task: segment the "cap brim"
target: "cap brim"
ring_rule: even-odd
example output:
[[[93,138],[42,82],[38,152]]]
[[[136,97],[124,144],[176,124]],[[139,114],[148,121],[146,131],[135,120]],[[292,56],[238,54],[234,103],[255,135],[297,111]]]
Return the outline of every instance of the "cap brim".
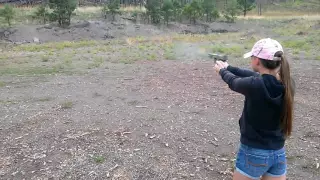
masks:
[[[243,58],[248,58],[252,56],[252,52],[247,52],[249,53],[245,53],[243,56]]]

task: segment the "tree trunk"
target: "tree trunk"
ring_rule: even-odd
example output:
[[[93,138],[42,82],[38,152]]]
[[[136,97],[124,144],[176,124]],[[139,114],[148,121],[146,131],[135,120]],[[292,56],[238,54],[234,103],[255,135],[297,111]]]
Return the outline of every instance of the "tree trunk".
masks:
[[[262,4],[259,4],[259,14],[261,17],[262,13]]]
[[[206,20],[208,23],[209,21],[209,14],[210,13],[206,12],[206,17],[207,15]]]
[[[246,16],[247,6],[247,0],[245,0],[244,3],[245,3],[244,6],[244,18]]]
[[[11,25],[10,18],[7,18],[7,22],[10,28]]]

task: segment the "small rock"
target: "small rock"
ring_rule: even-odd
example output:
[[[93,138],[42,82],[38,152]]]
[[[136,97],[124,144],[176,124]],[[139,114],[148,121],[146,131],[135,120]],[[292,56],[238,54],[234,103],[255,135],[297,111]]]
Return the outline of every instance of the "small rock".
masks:
[[[229,159],[225,158],[220,158],[220,161],[229,161]]]
[[[301,31],[296,34],[298,35],[306,35],[308,33],[304,32]]]
[[[38,43],[40,43],[40,40],[36,37],[34,37],[33,40],[33,42]]]
[[[156,137],[156,136],[157,135],[153,135],[148,138],[152,139]]]
[[[44,28],[47,29],[51,29],[54,28],[50,25],[45,25]]]
[[[79,23],[73,26],[73,27],[78,28],[82,28],[89,27],[90,26],[90,22],[86,21],[82,23]]]
[[[17,172],[14,172],[10,175],[14,176],[20,171],[15,171]]]
[[[206,163],[208,162],[208,159],[206,158],[202,158],[203,162]]]
[[[10,32],[9,31],[5,31],[4,33],[4,37],[8,37],[10,34]]]
[[[40,159],[46,157],[46,154],[41,154],[37,153],[33,155],[33,159]]]
[[[168,147],[170,145],[167,143],[165,143],[165,146]]]
[[[194,174],[190,174],[191,177],[194,177],[196,175]]]
[[[102,37],[105,39],[114,39],[115,37],[109,34],[106,34]]]
[[[210,144],[213,144],[215,146],[220,146],[218,144],[213,141],[210,141]]]

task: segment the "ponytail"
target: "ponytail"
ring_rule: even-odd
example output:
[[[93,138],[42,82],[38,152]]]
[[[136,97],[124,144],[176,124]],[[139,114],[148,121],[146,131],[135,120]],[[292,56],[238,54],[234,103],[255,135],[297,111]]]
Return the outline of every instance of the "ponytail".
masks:
[[[287,60],[281,52],[279,55],[281,59],[280,73],[280,77],[283,84],[285,88],[285,92],[284,96],[283,107],[282,118],[281,116],[282,127],[286,137],[290,136],[292,131],[293,111],[294,90],[294,83],[291,78],[290,72],[290,68],[289,64]]]

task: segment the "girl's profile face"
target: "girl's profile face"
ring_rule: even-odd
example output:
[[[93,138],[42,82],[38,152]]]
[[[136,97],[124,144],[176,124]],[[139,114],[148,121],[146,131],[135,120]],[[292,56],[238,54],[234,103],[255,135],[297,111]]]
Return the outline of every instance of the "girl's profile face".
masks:
[[[257,68],[258,64],[258,58],[257,58],[253,56],[251,58],[251,65],[252,69],[256,72],[258,72],[258,66]]]

